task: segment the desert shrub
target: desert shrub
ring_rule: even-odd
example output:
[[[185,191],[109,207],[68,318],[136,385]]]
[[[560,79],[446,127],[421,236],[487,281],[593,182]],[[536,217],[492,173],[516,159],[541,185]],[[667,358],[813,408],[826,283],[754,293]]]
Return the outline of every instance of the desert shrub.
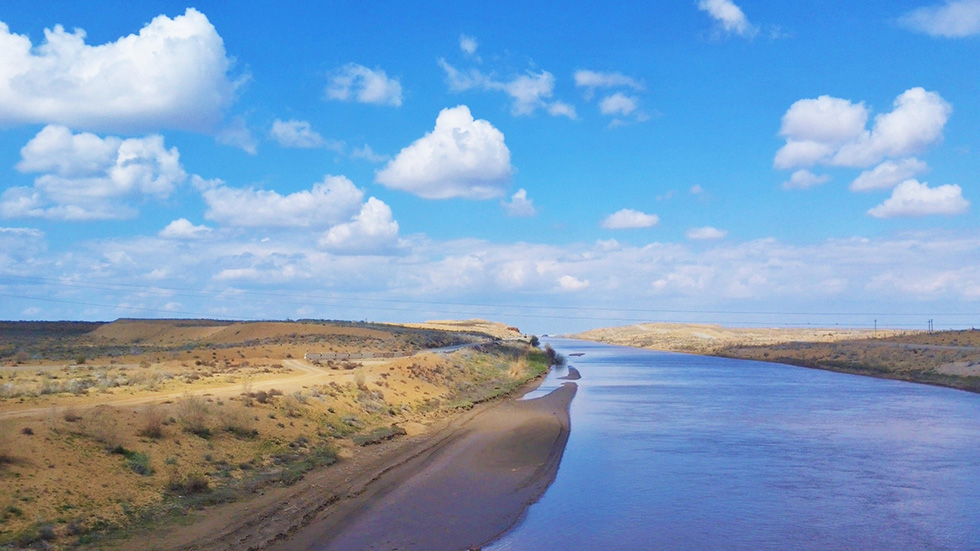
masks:
[[[206,401],[200,396],[186,395],[176,402],[176,407],[177,419],[184,431],[206,438],[210,435],[210,430],[208,419],[210,412],[210,408]]]
[[[25,435],[34,435],[34,430],[30,427],[24,427],[21,429],[21,433]]]
[[[158,439],[164,436],[163,428],[167,420],[167,413],[160,405],[148,405],[142,412],[140,422],[140,427],[137,432],[138,435],[149,438]]]
[[[303,410],[303,405],[301,401],[297,399],[293,394],[282,398],[279,402],[279,406],[287,417],[300,417]]]
[[[167,484],[167,490],[173,493],[185,495],[195,494],[204,492],[208,490],[210,485],[209,480],[206,475],[198,472],[193,472],[182,477],[176,467],[171,470],[171,474]]]
[[[142,476],[147,476],[153,474],[154,471],[151,466],[149,456],[145,453],[125,450],[123,454],[126,458],[126,464],[132,471]]]
[[[354,374],[354,379],[356,384],[359,389],[366,389],[366,376],[363,370],[359,370]]]
[[[240,438],[253,438],[259,434],[255,426],[255,418],[243,408],[228,408],[222,410],[219,415],[222,428]]]
[[[546,357],[550,365],[555,366],[561,366],[565,365],[565,357],[561,354],[556,351],[547,343],[545,346],[545,351]]]
[[[119,430],[114,408],[107,406],[98,406],[87,417],[84,426],[85,433],[95,440],[103,444],[107,450],[112,450],[122,446],[122,438]]]
[[[72,423],[78,421],[82,419],[80,415],[75,408],[69,407],[64,410],[62,414],[62,418],[67,422]]]

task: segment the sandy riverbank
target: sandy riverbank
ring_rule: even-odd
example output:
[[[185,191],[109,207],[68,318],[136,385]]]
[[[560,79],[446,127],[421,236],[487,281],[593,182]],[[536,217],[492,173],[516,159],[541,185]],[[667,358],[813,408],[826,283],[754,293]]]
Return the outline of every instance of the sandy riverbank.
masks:
[[[470,419],[455,430],[455,434],[432,449],[393,469],[373,483],[373,487],[356,498],[337,506],[277,550],[351,551],[373,549],[421,550],[431,551],[471,549],[489,543],[516,523],[527,506],[535,502],[554,479],[570,430],[568,408],[577,388],[574,383],[568,383],[543,397],[525,401],[509,400]]]
[[[464,550],[487,543],[512,527],[529,504],[535,502],[554,479],[570,430],[568,407],[578,387],[568,383],[546,396],[530,400],[508,399],[481,404],[459,416],[443,421],[424,434],[385,442],[345,462],[310,474],[295,486],[269,489],[253,500],[213,508],[205,519],[164,536],[128,542],[127,549],[208,550],[346,550],[373,549]],[[541,383],[538,379],[526,391]]]

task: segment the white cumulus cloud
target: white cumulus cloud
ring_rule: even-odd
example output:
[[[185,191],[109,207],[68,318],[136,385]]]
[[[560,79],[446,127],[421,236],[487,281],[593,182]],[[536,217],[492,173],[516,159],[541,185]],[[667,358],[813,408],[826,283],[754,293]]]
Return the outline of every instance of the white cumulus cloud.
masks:
[[[757,31],[756,27],[751,24],[740,7],[731,0],[698,0],[698,9],[706,13],[715,20],[724,32],[735,34],[742,36],[753,36]]]
[[[818,175],[806,169],[801,169],[796,171],[791,175],[790,179],[782,183],[782,187],[787,190],[802,189],[806,189],[820,185],[829,181],[830,175]]]
[[[125,36],[113,42],[95,46],[85,43],[86,33],[79,28],[69,33],[60,25],[44,31],[45,41],[35,46],[27,36],[11,33],[7,25],[0,21],[0,111],[0,125],[55,123],[77,128],[102,131],[132,132],[163,128],[210,132],[222,118],[224,110],[233,103],[237,82],[229,78],[230,61],[226,55],[222,39],[204,14],[190,7],[183,15],[172,18],[162,15],[156,17],[136,34]]]
[[[942,139],[942,131],[952,111],[952,107],[937,93],[918,88],[909,89],[897,97],[890,112],[877,115],[870,130],[865,128],[869,110],[861,103],[855,104],[843,99],[824,96],[795,102],[784,116],[780,134],[786,138],[786,144],[776,153],[773,166],[783,169],[812,166],[816,164],[855,167],[866,167],[880,162],[887,157],[902,157],[917,153]]]
[[[163,137],[158,135],[125,139],[111,136],[102,138],[90,133],[74,134],[65,126],[47,125],[22,149],[18,170],[25,173],[42,173],[35,179],[33,187],[13,187],[6,190],[0,198],[0,215],[7,217],[34,217],[63,220],[123,219],[136,216],[137,212],[131,203],[145,197],[161,199],[168,197],[177,185],[187,179],[176,148],[165,149]]]
[[[462,105],[444,109],[438,115],[434,129],[405,148],[376,175],[377,182],[389,188],[403,190],[428,199],[466,198],[471,199],[489,199],[502,195],[513,171],[510,161],[510,152],[504,141],[504,135],[485,119],[474,119],[468,107]]]
[[[393,218],[390,206],[372,196],[362,206],[359,213],[349,222],[337,225],[331,228],[325,233],[320,241],[321,246],[338,253],[359,254],[365,254],[385,252],[396,244],[399,227],[398,223]]]
[[[535,215],[537,211],[533,204],[533,200],[527,197],[527,191],[522,188],[513,194],[509,201],[505,202],[501,202],[505,212],[508,216],[517,217],[530,217]]]
[[[171,239],[186,240],[192,240],[204,238],[212,232],[212,229],[203,225],[194,225],[184,217],[171,222],[164,229],[159,232],[160,237]]]
[[[692,228],[688,230],[685,234],[686,237],[691,240],[714,240],[721,239],[727,236],[728,232],[725,230],[721,230],[707,225],[706,227]]]
[[[976,35],[980,34],[980,0],[947,0],[941,4],[919,8],[909,12],[900,18],[899,22],[908,28],[917,31],[933,36],[939,36],[949,38],[958,38]]]
[[[328,99],[366,103],[399,107],[402,103],[402,87],[398,80],[387,76],[386,72],[378,68],[373,70],[359,64],[351,63],[333,72],[325,92]]]
[[[883,162],[871,170],[864,171],[848,186],[851,191],[859,192],[891,189],[900,183],[916,176],[928,170],[926,163],[915,158],[906,158],[894,161],[890,160]]]
[[[294,227],[326,227],[345,222],[361,208],[364,193],[344,176],[327,176],[309,190],[304,190],[285,195],[272,190],[262,190],[233,188],[219,183],[206,185],[202,195],[208,207],[205,218],[227,226],[279,228]]]
[[[605,229],[634,229],[652,227],[659,223],[659,217],[655,214],[648,214],[633,209],[625,208],[610,215],[603,220],[601,227]]]
[[[881,204],[869,210],[868,214],[877,218],[908,217],[917,217],[933,215],[958,215],[966,212],[970,204],[962,195],[962,189],[957,185],[941,185],[931,189],[927,183],[912,179],[904,182],[895,187],[891,196]]]

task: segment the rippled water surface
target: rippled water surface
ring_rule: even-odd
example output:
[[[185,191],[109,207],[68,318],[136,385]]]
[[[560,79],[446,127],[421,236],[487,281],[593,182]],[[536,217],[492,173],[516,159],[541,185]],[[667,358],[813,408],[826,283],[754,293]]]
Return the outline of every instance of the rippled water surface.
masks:
[[[568,360],[583,374],[572,407],[572,433],[555,482],[515,529],[485,550],[587,550],[980,550],[980,395],[933,387],[764,363],[645,351],[570,340],[549,341],[563,354],[586,353]],[[541,391],[561,382],[549,377]]]

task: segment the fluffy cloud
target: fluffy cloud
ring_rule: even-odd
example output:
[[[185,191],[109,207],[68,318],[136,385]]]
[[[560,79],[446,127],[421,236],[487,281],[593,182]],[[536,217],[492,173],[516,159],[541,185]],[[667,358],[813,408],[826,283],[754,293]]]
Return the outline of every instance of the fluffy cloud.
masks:
[[[564,291],[575,291],[587,288],[591,283],[587,280],[582,280],[570,275],[563,275],[558,279],[559,288]]]
[[[720,230],[710,226],[705,226],[707,227],[693,228],[689,229],[685,234],[686,237],[691,240],[714,240],[721,239],[727,236],[728,232],[724,230]]]
[[[801,169],[796,171],[791,175],[790,179],[782,183],[782,187],[787,190],[802,189],[806,189],[820,185],[829,181],[830,175],[818,175],[806,169]]]
[[[642,82],[618,72],[599,72],[588,70],[579,70],[574,73],[576,86],[585,89],[585,100],[591,100],[597,89],[612,89],[617,88],[638,91],[645,89]],[[604,97],[599,103],[599,110],[602,114],[615,117],[609,127],[619,126],[631,122],[641,122],[649,120],[649,116],[639,109],[639,98],[635,95],[630,95],[621,91],[617,91]]]
[[[202,195],[208,207],[205,218],[227,226],[248,227],[283,228],[292,227],[309,228],[326,227],[345,222],[360,209],[364,194],[348,179],[342,176],[327,176],[310,189],[284,195],[272,190],[239,189],[216,183],[206,185]]]
[[[309,122],[296,120],[283,121],[277,118],[272,125],[269,134],[281,147],[310,149],[319,148],[325,148],[337,151],[343,147],[339,143],[327,141],[323,136],[314,130]]]
[[[96,46],[85,44],[85,31],[78,29],[70,33],[60,26],[45,30],[45,41],[35,47],[27,36],[11,33],[7,25],[0,23],[0,125],[52,123],[93,130],[130,132],[161,128],[171,128],[198,131],[211,131],[234,100],[237,83],[227,76],[231,63],[226,55],[223,41],[205,15],[190,7],[184,15],[171,18],[162,15],[155,18],[136,34],[123,37],[114,42]]]
[[[881,204],[869,210],[868,214],[877,218],[908,217],[918,217],[932,215],[958,215],[966,212],[970,204],[962,195],[962,189],[957,185],[942,185],[931,189],[927,183],[912,179],[904,182],[895,187],[891,196]]]
[[[627,116],[636,111],[638,104],[638,99],[634,96],[628,96],[622,93],[616,93],[604,98],[599,105],[601,113],[609,115],[616,115]]]
[[[389,78],[383,69],[371,69],[354,63],[350,63],[334,72],[326,89],[326,98],[343,101],[354,101],[379,105],[388,105],[398,107],[402,105],[402,88],[400,83],[397,79]]]
[[[903,157],[919,152],[942,138],[942,131],[952,111],[951,106],[937,93],[913,87],[897,97],[891,112],[877,115],[870,130],[865,129],[868,111],[864,104],[854,104],[846,100],[825,96],[795,102],[784,116],[780,134],[786,137],[786,144],[776,153],[773,166],[783,169],[812,166],[816,164],[855,167],[866,167],[877,163],[888,157]]]
[[[397,222],[393,218],[391,208],[386,204],[372,196],[362,207],[359,213],[349,222],[337,225],[329,229],[324,235],[320,241],[321,246],[338,253],[353,253],[364,254],[386,252],[396,243],[399,227]]]
[[[449,198],[488,199],[502,195],[513,171],[510,161],[510,152],[504,141],[504,135],[485,119],[474,119],[468,107],[462,105],[444,109],[438,115],[434,129],[405,148],[376,175],[377,182],[390,188],[406,191],[427,199],[445,199]]]
[[[614,230],[623,229],[631,229],[646,228],[654,226],[659,223],[659,217],[655,214],[648,214],[632,209],[625,208],[606,217],[601,224],[601,228]]]
[[[572,243],[560,246],[530,242],[496,243],[473,239],[442,241],[410,237],[390,247],[390,254],[338,254],[321,243],[323,231],[258,232],[216,230],[206,239],[180,241],[152,236],[98,239],[64,251],[48,251],[41,233],[31,229],[0,230],[0,266],[5,274],[58,279],[58,284],[32,283],[30,294],[52,299],[160,310],[175,300],[171,294],[156,292],[159,287],[195,288],[201,291],[184,310],[205,317],[380,319],[391,321],[417,321],[437,315],[448,317],[491,317],[536,331],[565,332],[590,326],[619,324],[631,318],[654,316],[653,320],[716,323],[871,323],[870,316],[847,314],[878,311],[907,312],[906,316],[889,316],[890,324],[922,324],[922,310],[944,313],[936,324],[975,324],[975,316],[951,314],[971,310],[960,306],[980,300],[980,238],[975,230],[905,232],[877,238],[830,239],[795,245],[772,239],[745,241],[722,240],[711,245],[655,242],[637,246],[608,241]],[[0,309],[9,318],[30,307],[43,307],[42,318],[67,318],[82,311],[71,304],[4,299]],[[146,284],[129,291],[69,287],[71,281],[128,281]],[[493,304],[528,304],[528,297],[538,297],[537,303],[565,308],[545,321],[539,316],[548,309],[497,307]],[[118,310],[110,307],[85,309],[92,318],[119,316]],[[560,280],[567,275],[566,286],[588,282],[587,292],[565,295]],[[718,314],[729,309],[744,312],[811,312],[803,315]],[[404,300],[423,302],[426,306],[405,311]],[[832,317],[820,315],[829,303],[839,305]],[[280,290],[273,297],[267,293],[272,283]]]
[[[473,89],[504,92],[512,99],[511,113],[517,116],[529,116],[541,108],[553,116],[565,116],[573,119],[577,116],[573,105],[553,100],[555,80],[554,75],[547,71],[535,72],[529,71],[524,74],[515,76],[508,80],[499,80],[476,69],[471,69],[467,72],[460,71],[441,58],[438,62],[446,73],[448,84],[451,92],[461,92]]]
[[[110,136],[103,139],[91,133],[74,134],[64,126],[50,125],[42,129],[21,151],[22,158],[16,167],[20,172],[42,174],[35,179],[33,187],[15,187],[7,189],[0,198],[0,215],[7,217],[34,217],[64,220],[122,219],[134,217],[137,213],[131,202],[146,197],[162,199],[168,197],[177,185],[186,179],[176,148],[166,149],[161,135],[124,139]]]
[[[208,236],[212,232],[211,228],[202,225],[196,226],[185,218],[181,218],[171,222],[164,229],[159,232],[159,236],[167,239],[188,240],[201,239]]]
[[[500,202],[508,216],[517,217],[529,217],[533,216],[537,213],[532,200],[528,198],[526,190],[522,188],[512,195],[510,201],[504,202]]]
[[[919,8],[906,14],[899,19],[900,23],[910,29],[931,35],[949,38],[960,38],[980,34],[980,0],[946,0],[943,4]]]
[[[880,164],[873,169],[864,171],[850,184],[849,189],[856,192],[860,192],[892,189],[901,182],[908,180],[928,170],[927,164],[915,158],[907,158],[894,161],[886,161]]]
[[[748,20],[741,8],[731,0],[698,0],[698,9],[706,13],[716,21],[724,32],[735,34],[742,36],[752,36],[758,31]]]

